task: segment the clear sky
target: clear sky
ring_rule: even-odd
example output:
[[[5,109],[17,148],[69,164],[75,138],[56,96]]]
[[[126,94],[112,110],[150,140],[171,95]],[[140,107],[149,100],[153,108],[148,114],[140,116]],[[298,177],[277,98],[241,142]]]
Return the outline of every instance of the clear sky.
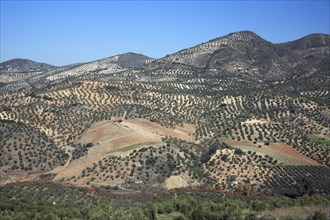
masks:
[[[170,1],[32,1],[6,1],[0,0],[1,4],[0,22],[1,26],[1,43],[0,58],[1,62],[15,58],[25,58],[56,65],[61,65],[94,60],[127,52],[141,53],[151,57],[158,58],[232,32],[244,30],[251,30],[267,40],[276,43],[294,40],[312,33],[324,33],[329,34],[329,0],[323,1],[311,0],[293,1],[282,1],[278,0],[270,1]]]

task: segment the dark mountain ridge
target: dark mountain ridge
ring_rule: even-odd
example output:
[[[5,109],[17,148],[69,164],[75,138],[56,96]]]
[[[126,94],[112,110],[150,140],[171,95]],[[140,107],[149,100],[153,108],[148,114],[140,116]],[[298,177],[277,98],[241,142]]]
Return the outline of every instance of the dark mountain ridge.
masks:
[[[54,67],[54,66],[49,64],[43,63],[41,63],[27,59],[23,59],[17,58],[18,59],[13,59],[0,63],[0,75],[1,73],[12,72],[10,73],[17,72],[22,72],[39,71],[46,70]]]
[[[307,35],[299,39],[292,41],[284,43],[280,43],[277,45],[283,45],[288,47],[293,50],[302,50],[311,48],[322,47],[328,47],[330,44],[330,37],[328,34],[316,33],[314,34]]]
[[[153,60],[153,59],[144,55],[130,52],[85,63],[78,63],[62,66],[53,66],[28,60],[16,59],[4,62],[0,64],[2,68],[0,76],[0,83],[2,82],[6,84],[0,85],[0,91],[16,91],[25,88],[30,88],[42,84],[55,81],[60,82],[64,80],[72,80],[78,78],[76,77],[85,76],[96,77],[103,74],[111,74],[131,68],[139,67]]]
[[[118,63],[121,67],[126,68],[138,67],[146,64],[146,61],[154,59],[142,54],[139,54],[131,52],[129,52],[119,55]]]
[[[265,40],[253,32],[247,31],[232,33],[227,35],[196,46],[191,48],[185,49],[164,58],[165,61],[179,63],[205,69],[205,73],[220,76],[246,76],[252,79],[271,81],[280,81],[289,79],[297,75],[301,77],[318,72],[323,71],[324,67],[329,61],[329,54],[330,39],[329,35],[323,34],[312,34],[295,41],[285,43],[275,44]]]

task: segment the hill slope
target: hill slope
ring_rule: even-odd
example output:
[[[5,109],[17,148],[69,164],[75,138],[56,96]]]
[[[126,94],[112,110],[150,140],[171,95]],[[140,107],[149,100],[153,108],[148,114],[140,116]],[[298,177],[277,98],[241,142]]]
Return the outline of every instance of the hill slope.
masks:
[[[327,34],[323,37],[308,36],[304,39],[283,44],[271,44],[250,31],[231,34],[157,60],[149,60],[145,56],[129,53],[86,63],[70,65],[27,74],[24,78],[5,85],[1,90],[5,92],[0,95],[0,171],[1,175],[0,184],[30,181],[49,181],[53,183],[90,188],[95,187],[124,194],[182,189],[189,190],[211,190],[231,193],[273,195],[278,194],[293,197],[309,194],[329,194],[330,168],[329,128],[330,120],[329,83],[326,72],[328,52]]]
[[[24,72],[37,71],[49,69],[55,66],[47,64],[44,63],[41,63],[26,59],[13,59],[11,60],[10,60],[0,63],[0,74],[4,74],[10,72],[10,73],[19,72],[17,73]]]
[[[330,64],[329,60],[330,50],[330,35],[320,34],[312,34],[291,42],[274,44],[249,31],[243,31],[226,35],[178,52],[157,60],[152,59],[141,54],[127,53],[91,62],[47,69],[40,69],[36,72],[37,67],[31,67],[29,74],[21,74],[11,71],[0,75],[0,82],[8,83],[14,81],[8,85],[4,85],[0,92],[13,91],[55,81],[77,78],[84,79],[99,79],[103,81],[116,80],[159,81],[172,81],[185,79],[203,75],[220,78],[236,78],[255,81],[264,81],[269,84],[276,83],[281,83],[283,88],[303,92],[307,89],[313,91],[321,88],[325,89],[329,83]],[[9,66],[13,70],[28,69],[22,67],[14,62]]]
[[[292,85],[294,90],[301,91],[305,90],[299,85],[308,82],[308,89],[312,90],[321,88],[325,89],[329,82],[329,75],[330,35],[318,34],[310,35],[298,40],[290,42],[278,44],[274,44],[263,39],[255,33],[248,31],[242,31],[217,38],[190,48],[182,50],[178,52],[157,60],[143,67],[130,69],[118,73],[115,77],[112,74],[103,76],[102,80],[127,79],[141,81],[172,81],[193,78],[197,76],[206,76],[220,78],[236,78],[253,81],[264,81],[269,84],[276,83],[284,83],[283,88],[292,87]]]
[[[84,77],[85,76],[93,78],[103,74],[111,74],[125,70],[126,68],[137,67],[144,65],[154,59],[145,56],[140,54],[130,53],[126,53],[102,59],[85,63],[81,63],[69,65],[65,66],[53,67],[46,69],[39,69],[31,67],[31,71],[28,72],[28,74],[9,71],[10,72],[4,72],[0,76],[0,82],[8,83],[8,85],[3,85],[2,88],[0,86],[0,92],[6,92],[15,91],[19,90],[23,88],[31,88],[40,85],[42,86],[46,83],[50,83],[56,81],[58,82],[69,79],[73,79],[80,76]],[[22,69],[20,65],[18,65],[22,62],[11,62],[7,61],[10,63],[10,68],[5,62],[0,65],[4,66],[8,66],[9,70],[13,69],[17,70]],[[28,63],[36,63],[31,61]]]
[[[23,79],[40,72],[45,71],[51,70],[54,66],[48,64],[36,62],[31,60],[25,59],[14,59],[0,63],[0,84],[1,82],[5,83],[19,80]],[[1,84],[0,87],[1,89]]]
[[[289,79],[298,74],[300,77],[322,71],[329,62],[330,39],[330,35],[318,34],[310,35],[298,40],[291,42],[279,44],[274,44],[263,39],[259,36],[252,32],[244,31],[227,35],[196,46],[188,49],[183,50],[162,59],[169,62],[180,63],[200,68],[205,68],[205,73],[221,76],[227,75],[232,76],[248,76],[259,79],[272,81]]]

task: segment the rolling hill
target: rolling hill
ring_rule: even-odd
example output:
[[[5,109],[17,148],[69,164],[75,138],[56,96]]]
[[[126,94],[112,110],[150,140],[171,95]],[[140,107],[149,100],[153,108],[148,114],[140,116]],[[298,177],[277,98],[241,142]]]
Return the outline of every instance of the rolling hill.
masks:
[[[329,95],[329,35],[315,34],[288,43],[274,44],[249,31],[242,31],[217,38],[156,60],[140,54],[128,53],[90,62],[58,67],[34,63],[27,67],[18,62],[1,63],[7,70],[1,73],[0,104],[0,169],[1,175],[0,184],[35,183],[55,184],[101,190],[108,193],[131,195],[145,192],[158,193],[180,190],[193,191],[213,190],[217,192],[264,196],[284,195],[293,198],[308,194],[329,194],[330,169],[329,126],[330,122]]]
[[[0,86],[0,92],[15,91],[25,88],[31,88],[43,84],[53,82],[60,82],[64,80],[71,79],[86,75],[98,76],[100,74],[110,74],[122,71],[131,67],[138,67],[152,61],[153,59],[143,55],[131,53],[131,52],[85,63],[73,64],[59,67],[47,65],[47,68],[40,68],[46,66],[43,64],[37,63],[33,61],[29,61],[18,59],[7,61],[0,64],[5,69],[0,75],[0,82],[8,83],[2,88]],[[25,71],[29,68],[28,72]],[[7,71],[9,70],[15,70],[13,71]]]

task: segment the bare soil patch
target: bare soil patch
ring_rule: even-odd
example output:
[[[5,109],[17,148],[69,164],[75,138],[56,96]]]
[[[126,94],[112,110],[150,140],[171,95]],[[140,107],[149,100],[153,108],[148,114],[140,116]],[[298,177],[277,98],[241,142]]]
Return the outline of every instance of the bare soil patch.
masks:
[[[264,145],[264,143],[258,143],[254,144],[250,142],[228,140],[224,142],[234,148],[239,148],[245,151],[254,151],[257,153],[264,155],[268,155],[278,160],[278,162],[282,162],[285,165],[320,165],[320,164],[313,160],[303,155],[288,145],[284,143],[272,143],[271,142],[269,146]],[[260,145],[262,147],[257,147]]]
[[[120,123],[114,120],[109,120],[96,123],[82,135],[78,142],[83,143],[92,143],[95,145],[90,148],[87,155],[78,159],[67,165],[65,169],[58,170],[58,174],[53,180],[59,180],[63,178],[67,179],[75,176],[79,176],[84,168],[92,166],[100,160],[109,155],[126,156],[135,149],[138,149],[143,147],[152,145],[154,146],[161,145],[163,137],[168,136],[176,137],[188,141],[194,141],[194,137],[192,134],[196,128],[192,125],[186,125],[182,128],[172,129],[163,127],[156,123],[143,119],[134,119],[130,120],[125,120]],[[80,185],[84,185],[85,183],[78,181],[74,184]]]
[[[184,174],[180,175],[170,176],[170,177],[166,179],[165,184],[167,190],[174,189],[183,188],[191,186],[191,179],[188,175]],[[198,184],[193,184],[196,185]]]
[[[271,122],[269,120],[259,119],[250,119],[242,123],[245,124],[252,124],[250,125],[255,124],[268,124]]]

